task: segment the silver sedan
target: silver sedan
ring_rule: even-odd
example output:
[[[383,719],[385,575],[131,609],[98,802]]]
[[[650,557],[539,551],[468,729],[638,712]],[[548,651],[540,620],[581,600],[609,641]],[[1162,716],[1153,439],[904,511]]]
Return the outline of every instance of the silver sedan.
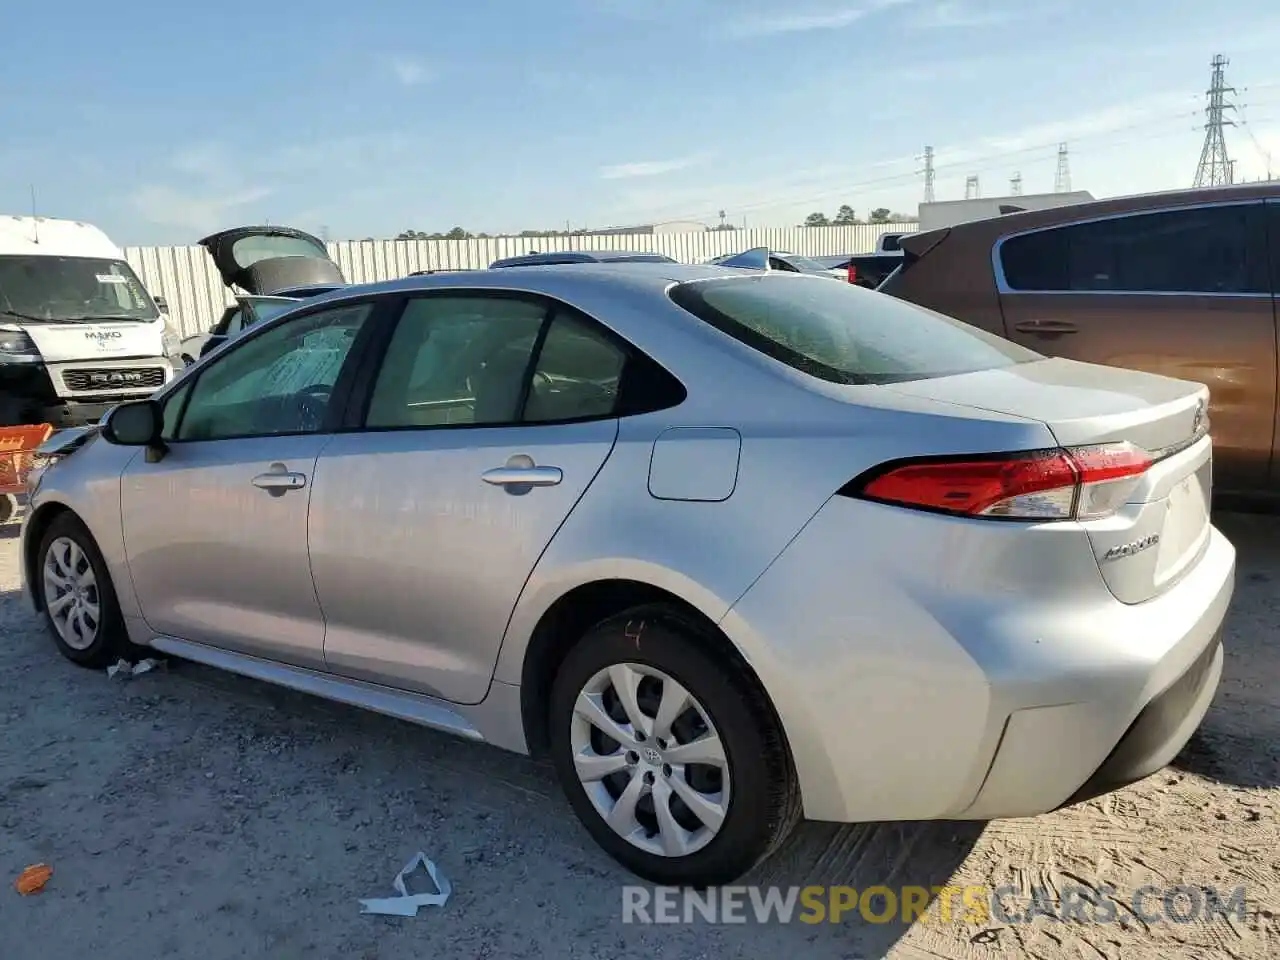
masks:
[[[599,844],[634,872],[657,883],[729,883],[778,846],[800,817],[843,822],[1033,816],[1152,774],[1175,756],[1204,716],[1221,674],[1220,628],[1234,588],[1234,548],[1210,523],[1211,446],[1202,385],[1045,357],[948,318],[873,292],[804,275],[660,264],[579,264],[440,274],[344,290],[299,304],[194,365],[151,400],[117,406],[98,427],[56,436],[34,480],[22,539],[27,586],[64,656],[91,668],[158,650],[554,761],[574,810]]]

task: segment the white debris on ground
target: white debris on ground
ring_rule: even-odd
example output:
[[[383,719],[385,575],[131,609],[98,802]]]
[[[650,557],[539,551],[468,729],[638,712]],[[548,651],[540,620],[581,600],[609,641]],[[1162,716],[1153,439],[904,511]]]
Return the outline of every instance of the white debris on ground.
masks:
[[[57,877],[36,897],[0,888],[0,927],[6,944],[31,944],[48,958],[92,953],[95,960],[165,957],[228,960],[314,956],[369,960],[401,956],[517,958],[764,958],[928,960],[1081,957],[1134,960],[1180,957],[1249,959],[1279,956],[1280,814],[1280,519],[1224,515],[1216,519],[1240,549],[1239,583],[1226,634],[1227,663],[1223,685],[1202,731],[1171,768],[1128,789],[1048,816],[983,824],[808,825],[746,881],[783,886],[1012,886],[1024,894],[1108,883],[1124,896],[1146,885],[1248,890],[1247,917],[1152,923],[1121,911],[1113,922],[969,923],[932,913],[914,925],[864,923],[853,911],[839,923],[624,925],[623,886],[638,882],[608,859],[577,824],[546,765],[392,720],[183,662],[166,659],[165,675],[122,684],[64,661],[19,592],[15,525],[0,531],[0,876],[13,878],[31,864],[57,864]],[[439,876],[456,880],[447,908],[410,922],[369,922],[353,905],[385,886],[388,857],[429,849]]]
[[[156,660],[148,658],[134,663],[121,659],[115,664],[107,668],[108,677],[130,678],[139,676],[154,670],[158,664]]]
[[[419,852],[401,870],[391,883],[398,896],[392,898],[370,899],[360,900],[362,914],[371,914],[387,916],[415,917],[421,907],[432,906],[444,907],[452,893],[452,885],[425,853]],[[407,879],[420,868],[425,871],[435,888],[436,893],[408,893]]]

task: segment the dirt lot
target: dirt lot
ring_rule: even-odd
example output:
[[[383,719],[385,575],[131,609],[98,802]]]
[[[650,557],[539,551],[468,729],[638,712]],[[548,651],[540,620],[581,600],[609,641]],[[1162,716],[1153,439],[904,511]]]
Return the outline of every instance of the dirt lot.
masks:
[[[856,828],[810,825],[752,881],[784,885],[1010,884],[1025,892],[1110,883],[1124,904],[1145,884],[1248,889],[1248,917],[1185,923],[1147,922],[1120,907],[1116,922],[946,923],[934,912],[912,926],[864,923],[853,913],[837,924],[636,926],[621,923],[622,884],[629,882],[575,824],[547,768],[498,751],[184,663],[127,681],[80,670],[61,660],[18,592],[15,525],[0,532],[0,955],[136,960],[164,957],[280,958],[699,957],[911,958],[1082,957],[1260,957],[1280,955],[1276,910],[1280,894],[1280,519],[1226,515],[1218,521],[1240,547],[1241,571],[1228,637],[1227,677],[1206,726],[1174,767],[1116,795],[1040,819],[986,824],[904,824]],[[390,878],[420,848],[454,883],[453,899],[410,920],[360,916],[357,898],[390,895]],[[56,874],[43,895],[20,898],[10,884],[25,865],[51,863]]]

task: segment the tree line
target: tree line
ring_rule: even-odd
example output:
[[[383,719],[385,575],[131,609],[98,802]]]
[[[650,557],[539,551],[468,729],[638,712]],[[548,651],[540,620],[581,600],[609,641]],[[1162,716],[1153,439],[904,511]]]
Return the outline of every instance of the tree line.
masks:
[[[808,215],[800,226],[807,227],[845,226],[851,225],[914,222],[919,218],[912,215],[894,212],[887,208],[877,208],[871,211],[865,220],[858,217],[854,209],[848,205],[841,205],[833,218],[821,212],[815,212]],[[397,234],[395,240],[453,240],[484,239],[496,236],[484,232],[472,233],[459,225],[446,232],[428,232],[409,229]],[[513,236],[524,238],[546,238],[578,235],[583,231],[549,230],[522,230]],[[710,231],[729,231],[737,229],[732,223],[724,222],[707,228]]]
[[[835,216],[829,219],[823,212],[815,212],[808,215],[800,226],[805,227],[847,226],[849,225],[916,222],[918,218],[912,215],[892,211],[888,208],[875,208],[869,214],[866,220],[859,218],[853,208],[846,204],[839,207]]]

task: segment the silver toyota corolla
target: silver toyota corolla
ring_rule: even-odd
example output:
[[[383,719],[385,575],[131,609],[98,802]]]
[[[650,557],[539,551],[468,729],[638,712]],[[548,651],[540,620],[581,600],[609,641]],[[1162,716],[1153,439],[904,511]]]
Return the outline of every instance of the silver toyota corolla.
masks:
[[[27,585],[64,656],[87,667],[158,650],[554,761],[573,807],[597,842],[634,872],[659,883],[728,883],[776,848],[800,817],[843,822],[1028,816],[1052,810],[1150,775],[1172,759],[1204,716],[1221,676],[1220,628],[1234,588],[1234,547],[1210,524],[1211,446],[1202,385],[1048,358],[908,303],[824,278],[667,264],[586,264],[442,274],[344,290],[295,307],[209,355],[149,401],[116,406],[100,427],[56,437],[33,488],[22,540]]]

